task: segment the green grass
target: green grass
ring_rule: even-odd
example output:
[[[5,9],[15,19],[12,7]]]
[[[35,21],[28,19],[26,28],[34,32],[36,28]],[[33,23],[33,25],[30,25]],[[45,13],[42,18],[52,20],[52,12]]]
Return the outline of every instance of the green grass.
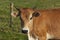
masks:
[[[34,8],[32,7],[36,6],[36,9],[46,9],[59,8],[60,6],[60,0],[0,0],[0,40],[27,40],[27,35],[21,34],[20,31],[20,21],[19,17],[17,18],[13,18],[12,22],[13,20],[12,25],[12,27],[9,27],[9,26],[10,22],[9,24],[10,18],[10,2],[13,2],[16,7],[23,7]]]

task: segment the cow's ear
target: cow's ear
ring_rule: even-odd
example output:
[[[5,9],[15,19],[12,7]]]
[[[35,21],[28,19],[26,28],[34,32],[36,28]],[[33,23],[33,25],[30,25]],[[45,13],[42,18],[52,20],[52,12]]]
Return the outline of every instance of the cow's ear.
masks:
[[[38,12],[34,12],[32,15],[32,18],[31,16],[30,20],[34,17],[38,17],[40,14]]]
[[[32,15],[32,17],[38,17],[40,14],[38,12],[34,12]]]

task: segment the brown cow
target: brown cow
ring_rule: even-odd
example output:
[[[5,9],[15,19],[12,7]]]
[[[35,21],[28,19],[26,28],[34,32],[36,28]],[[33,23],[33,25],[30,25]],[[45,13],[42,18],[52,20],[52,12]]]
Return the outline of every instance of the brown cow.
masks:
[[[19,16],[21,20],[21,26],[23,27],[22,30],[23,28],[22,32],[26,33],[28,29],[28,39],[31,40],[46,40],[54,38],[56,39],[60,39],[60,9],[52,9],[40,10],[36,10],[29,8],[21,8],[16,10],[18,10],[18,13],[12,13],[12,16],[16,16],[15,17]]]

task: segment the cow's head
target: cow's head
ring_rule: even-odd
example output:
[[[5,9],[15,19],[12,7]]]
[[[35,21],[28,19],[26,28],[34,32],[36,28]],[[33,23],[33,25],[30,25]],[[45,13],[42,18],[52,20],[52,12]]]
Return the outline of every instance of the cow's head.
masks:
[[[32,31],[33,23],[33,19],[34,17],[38,17],[39,15],[39,13],[34,10],[30,8],[22,8],[20,9],[16,9],[19,11],[16,13],[12,13],[12,16],[17,17],[19,16],[20,17],[22,30],[23,33],[28,33],[31,29]]]

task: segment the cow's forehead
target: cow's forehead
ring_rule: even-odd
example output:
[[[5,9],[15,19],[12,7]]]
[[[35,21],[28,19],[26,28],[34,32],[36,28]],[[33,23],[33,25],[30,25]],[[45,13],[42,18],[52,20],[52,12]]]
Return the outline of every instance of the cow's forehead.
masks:
[[[26,11],[31,12],[35,11],[31,8],[22,8],[21,11],[24,12],[22,11],[28,12]]]
[[[23,8],[20,10],[22,15],[28,15],[28,16],[32,14],[33,14],[34,10],[30,8]]]

